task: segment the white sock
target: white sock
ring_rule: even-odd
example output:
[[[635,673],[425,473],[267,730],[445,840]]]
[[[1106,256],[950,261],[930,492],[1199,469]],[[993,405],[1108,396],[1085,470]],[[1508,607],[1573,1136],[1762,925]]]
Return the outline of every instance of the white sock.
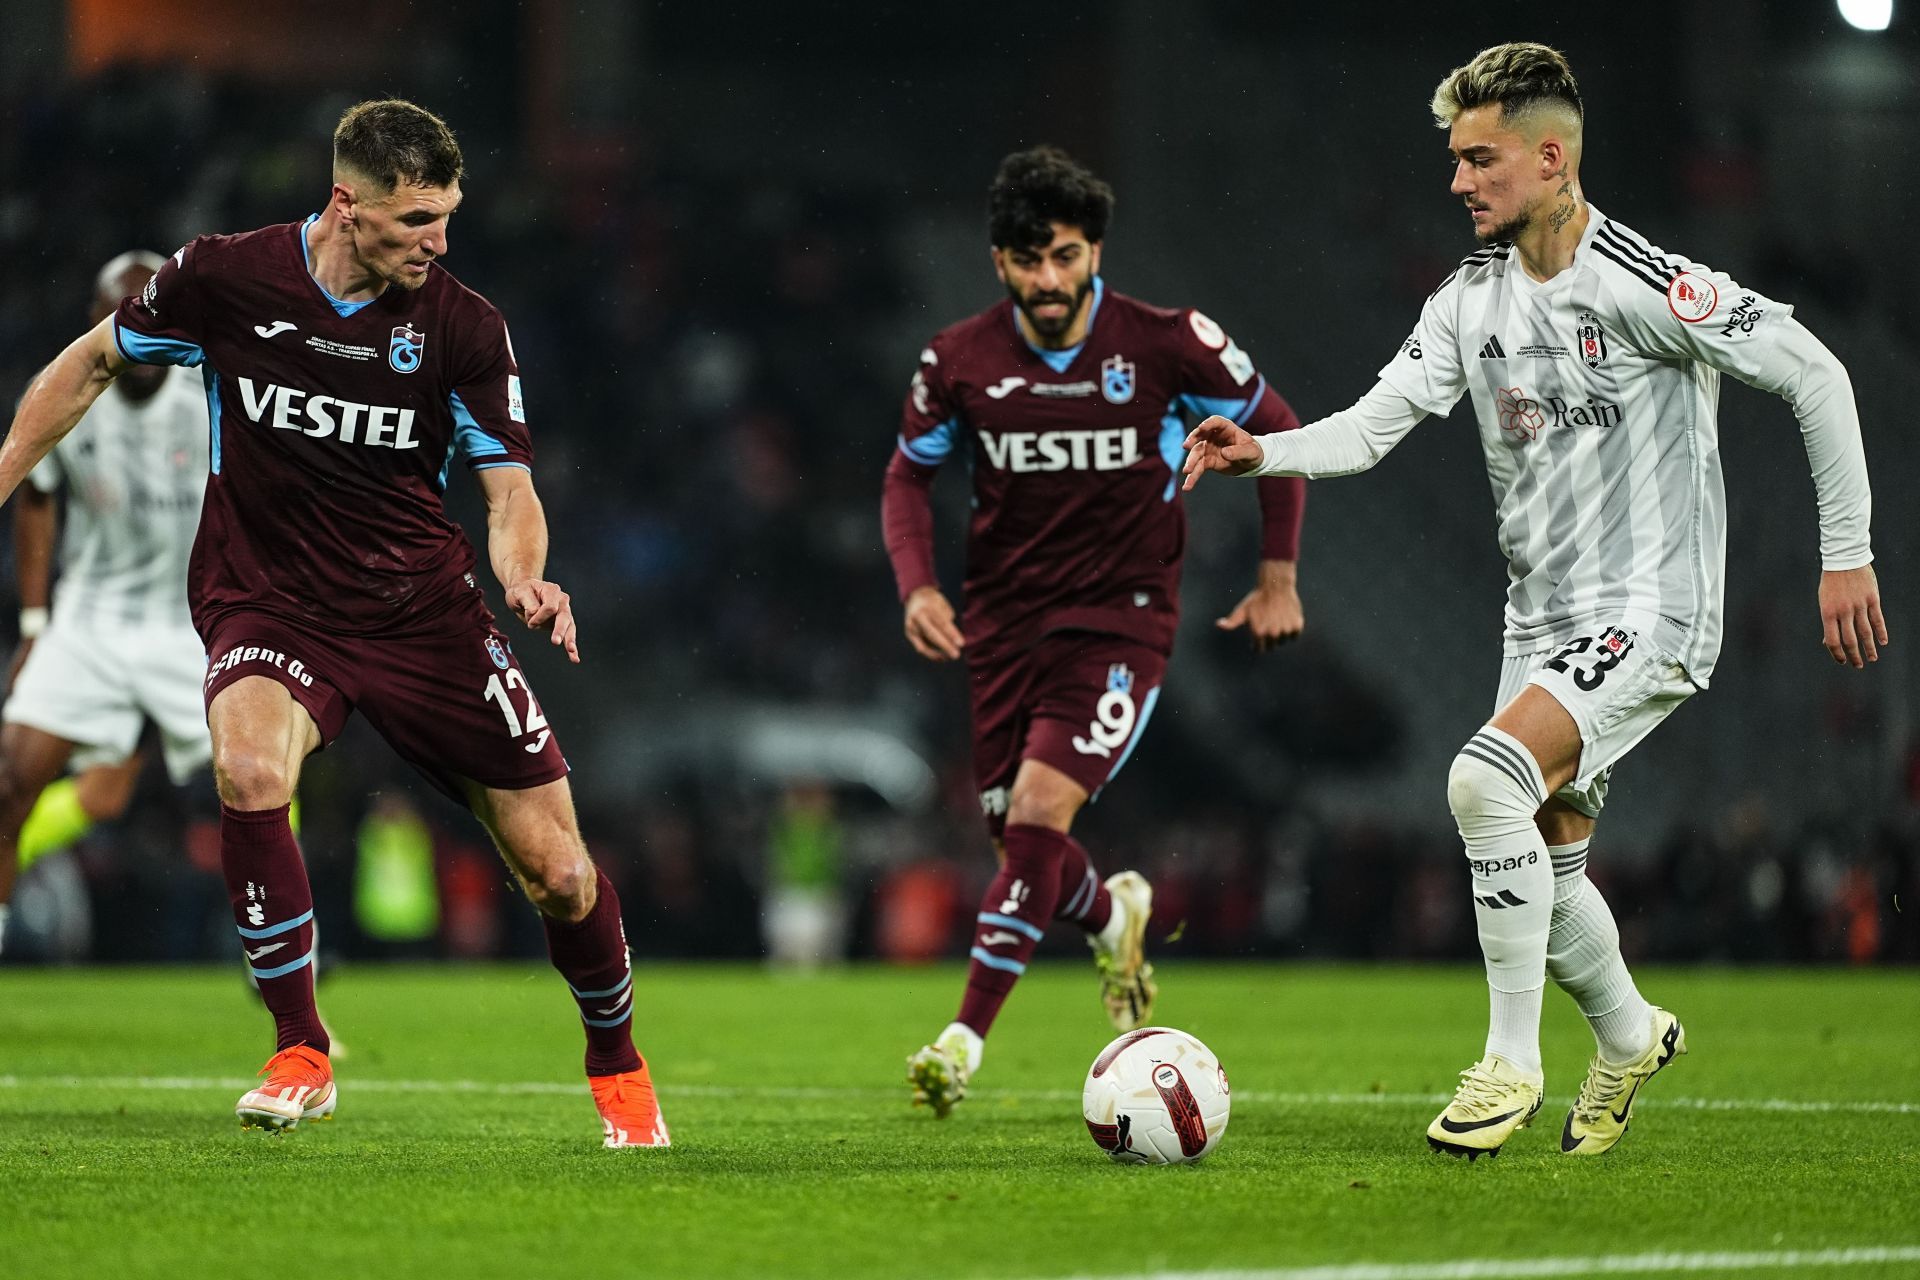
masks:
[[[1118,946],[1129,918],[1128,913],[1129,909],[1123,899],[1116,895],[1110,895],[1110,914],[1108,922],[1092,939],[1098,950],[1110,953]]]
[[[1634,1061],[1652,1045],[1652,1006],[1641,996],[1621,956],[1616,922],[1603,896],[1585,875],[1588,840],[1548,849],[1556,877],[1547,958],[1548,971],[1558,985],[1573,997],[1594,1032],[1601,1059],[1615,1064]]]
[[[1471,738],[1454,761],[1448,780],[1448,799],[1470,863],[1476,919],[1490,989],[1490,1014],[1486,1053],[1499,1055],[1520,1071],[1538,1077],[1542,1072],[1538,1029],[1553,897],[1552,869],[1534,817],[1546,799],[1545,784],[1533,755],[1515,738],[1488,725]]]
[[[956,1021],[941,1032],[934,1043],[945,1045],[957,1037],[963,1043],[966,1054],[966,1069],[969,1075],[978,1071],[984,1052],[984,1039],[970,1027]]]

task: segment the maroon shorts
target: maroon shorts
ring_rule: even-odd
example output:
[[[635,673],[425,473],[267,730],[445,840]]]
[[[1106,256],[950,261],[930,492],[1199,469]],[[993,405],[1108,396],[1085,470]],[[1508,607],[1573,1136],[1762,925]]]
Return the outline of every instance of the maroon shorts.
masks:
[[[1157,701],[1167,662],[1166,654],[1142,642],[1104,633],[1064,631],[1050,634],[1033,647],[969,667],[976,778],[983,812],[996,838],[1004,826],[1011,786],[1022,760],[1037,759],[1068,775],[1093,795],[1116,776],[1138,742]]]
[[[336,738],[356,708],[399,755],[444,793],[464,805],[463,780],[498,789],[525,789],[563,778],[570,770],[509,644],[483,609],[458,610],[428,633],[398,639],[326,635],[259,613],[234,613],[216,623],[208,640],[209,665],[203,692],[209,708],[218,692],[245,676],[265,676],[283,685],[315,721],[324,746]]]

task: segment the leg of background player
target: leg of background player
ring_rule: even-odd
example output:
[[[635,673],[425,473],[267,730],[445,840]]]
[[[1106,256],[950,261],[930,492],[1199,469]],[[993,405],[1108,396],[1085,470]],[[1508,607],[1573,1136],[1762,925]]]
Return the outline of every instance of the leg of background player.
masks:
[[[1086,897],[1081,888],[1089,875],[1098,883],[1084,849],[1066,833],[1088,797],[1087,791],[1061,771],[1038,760],[1023,760],[1010,793],[1001,865],[983,896],[965,995],[956,1022],[983,1039],[1057,910],[1068,902],[1067,881],[1075,898]],[[1103,927],[1110,911],[1103,887],[1093,904],[1078,904]]]
[[[9,723],[0,728],[0,946],[4,945],[6,916],[20,860],[20,840],[23,827],[44,790],[62,776],[75,743],[23,724]]]
[[[520,791],[468,786],[469,802],[542,918],[552,963],[570,987],[587,1034],[585,1069],[604,1124],[606,1147],[666,1147],[670,1141],[646,1065],[631,1040],[632,990],[631,966],[615,887],[591,861],[578,829],[569,785],[565,778]]]
[[[966,988],[957,1018],[930,1044],[908,1059],[915,1104],[926,1103],[942,1118],[965,1096],[968,1079],[981,1065],[985,1036],[1051,921],[1067,919],[1083,929],[1102,958],[1103,992],[1121,992],[1127,1018],[1138,1021],[1152,1001],[1151,970],[1139,957],[1151,897],[1144,880],[1130,872],[1125,891],[1112,891],[1100,878],[1084,848],[1067,833],[1089,792],[1064,772],[1035,758],[1023,760],[1010,793],[1007,825],[996,847],[1001,867],[989,885],[978,914]],[[1135,958],[1123,966],[1110,959],[1121,949],[1123,935]],[[1110,1011],[1117,1000],[1109,993]]]
[[[76,776],[57,778],[41,792],[19,833],[19,867],[23,872],[41,857],[72,847],[98,823],[116,821],[127,810],[145,757],[137,751],[121,763],[94,765]]]

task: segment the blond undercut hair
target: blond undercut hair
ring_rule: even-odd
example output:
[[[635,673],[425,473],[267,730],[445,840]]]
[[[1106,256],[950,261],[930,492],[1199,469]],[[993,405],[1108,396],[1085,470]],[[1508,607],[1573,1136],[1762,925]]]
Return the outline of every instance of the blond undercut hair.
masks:
[[[1497,102],[1502,124],[1531,133],[1536,125],[1557,124],[1571,146],[1578,147],[1584,119],[1584,108],[1575,77],[1564,55],[1547,45],[1528,42],[1514,42],[1486,48],[1442,78],[1431,99],[1430,108],[1438,128],[1449,129],[1462,112]]]

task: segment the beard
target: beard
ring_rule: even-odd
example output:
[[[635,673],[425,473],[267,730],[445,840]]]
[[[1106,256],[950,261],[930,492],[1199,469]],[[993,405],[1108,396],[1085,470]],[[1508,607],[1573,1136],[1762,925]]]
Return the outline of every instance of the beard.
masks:
[[[1525,206],[1510,218],[1483,230],[1476,227],[1475,236],[1481,244],[1512,243],[1533,225],[1539,201]]]
[[[1091,274],[1077,286],[1071,296],[1061,291],[1038,292],[1024,297],[1011,286],[1007,287],[1009,293],[1035,333],[1043,339],[1052,340],[1063,336],[1072,326],[1092,288],[1092,277]],[[1058,318],[1035,315],[1035,308],[1049,303],[1066,305],[1066,311]]]

